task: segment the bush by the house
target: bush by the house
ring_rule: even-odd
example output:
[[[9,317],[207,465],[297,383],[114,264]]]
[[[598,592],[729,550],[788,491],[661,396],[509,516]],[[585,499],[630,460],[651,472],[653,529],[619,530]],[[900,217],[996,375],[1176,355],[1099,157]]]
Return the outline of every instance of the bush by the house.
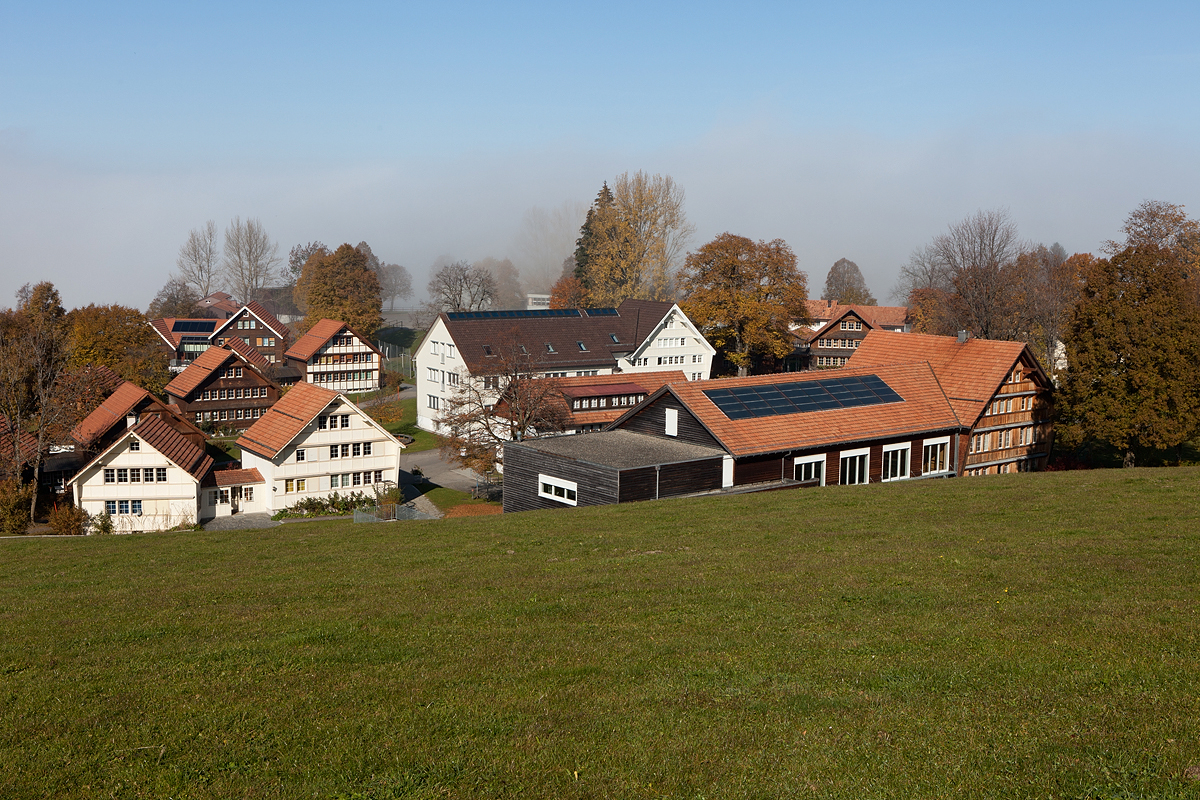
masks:
[[[92,532],[101,535],[110,535],[114,533],[114,524],[110,514],[105,512],[92,519]]]
[[[24,535],[30,523],[30,505],[32,493],[35,487],[31,484],[24,486],[19,485],[15,480],[0,481],[0,535]]]
[[[56,503],[49,513],[49,525],[54,532],[60,535],[85,535],[90,515],[84,510],[68,502]]]
[[[356,491],[343,495],[336,492],[326,497],[309,497],[301,499],[291,506],[276,513],[272,519],[278,519],[292,517],[313,517],[337,515],[342,515],[352,513],[354,509],[375,504],[375,497],[360,491]]]

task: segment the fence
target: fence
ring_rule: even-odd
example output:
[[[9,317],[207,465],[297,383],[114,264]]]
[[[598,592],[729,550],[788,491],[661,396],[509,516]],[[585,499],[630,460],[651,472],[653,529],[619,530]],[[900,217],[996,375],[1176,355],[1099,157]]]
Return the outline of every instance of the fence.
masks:
[[[434,519],[435,518],[406,504],[388,503],[373,505],[363,506],[354,510],[354,523],[372,523],[385,521]]]

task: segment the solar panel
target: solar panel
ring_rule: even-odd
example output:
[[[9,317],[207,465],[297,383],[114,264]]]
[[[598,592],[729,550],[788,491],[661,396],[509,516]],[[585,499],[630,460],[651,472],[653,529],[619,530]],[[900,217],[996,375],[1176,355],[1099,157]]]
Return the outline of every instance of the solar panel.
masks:
[[[902,397],[876,375],[828,378],[800,383],[772,384],[703,390],[704,394],[731,420],[781,415],[842,408],[852,408],[904,401]]]
[[[586,315],[590,317],[613,316],[618,316],[618,312],[616,308],[590,308],[585,310]]]
[[[579,317],[583,314],[577,309],[527,309],[523,310],[507,310],[464,312],[447,312],[447,317],[452,320],[510,319],[515,318],[550,318]]]
[[[172,324],[172,332],[185,333],[210,333],[216,328],[217,320],[178,320]]]

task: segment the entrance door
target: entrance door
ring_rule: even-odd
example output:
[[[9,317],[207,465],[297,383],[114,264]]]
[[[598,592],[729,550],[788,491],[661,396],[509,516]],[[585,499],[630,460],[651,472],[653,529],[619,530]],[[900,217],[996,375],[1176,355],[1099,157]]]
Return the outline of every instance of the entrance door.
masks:
[[[231,513],[235,514],[239,512],[240,502],[242,498],[242,487],[238,486],[232,488],[231,495]]]

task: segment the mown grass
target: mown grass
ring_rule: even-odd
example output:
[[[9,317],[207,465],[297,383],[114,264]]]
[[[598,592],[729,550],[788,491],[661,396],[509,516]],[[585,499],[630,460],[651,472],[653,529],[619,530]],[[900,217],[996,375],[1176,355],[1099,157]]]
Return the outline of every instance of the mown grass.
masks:
[[[406,446],[405,453],[413,453],[437,448],[441,445],[436,435],[417,427],[417,398],[406,398],[398,401],[393,401],[372,406],[366,409],[370,415],[392,434],[408,434],[414,441]]]
[[[381,524],[301,523],[264,531],[0,541],[0,797],[535,797],[694,798],[805,797],[1197,797],[1200,789],[1184,772],[1200,762],[1200,469],[1185,468],[1021,475],[686,500],[434,522]]]

